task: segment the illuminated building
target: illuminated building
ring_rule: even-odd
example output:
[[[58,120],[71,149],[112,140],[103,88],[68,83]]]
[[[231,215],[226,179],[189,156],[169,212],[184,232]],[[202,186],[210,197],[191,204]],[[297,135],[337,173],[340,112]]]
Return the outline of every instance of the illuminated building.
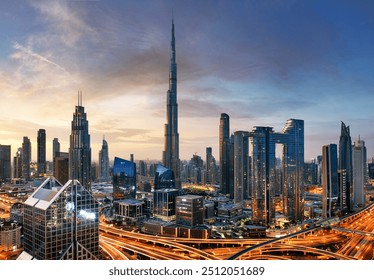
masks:
[[[9,145],[0,145],[0,184],[6,182],[10,182],[11,178],[11,146]]]
[[[203,224],[204,216],[204,200],[203,196],[193,195],[184,195],[176,197],[176,223],[179,225],[194,226]]]
[[[136,222],[144,219],[145,217],[143,214],[143,202],[135,199],[125,199],[121,200],[117,200],[113,202],[114,210],[114,216],[117,220],[124,221],[129,221]]]
[[[304,120],[289,119],[283,129],[282,133],[275,133],[272,127],[255,127],[250,134],[250,138],[252,145],[252,210],[253,220],[257,223],[262,223],[266,224],[274,222],[275,216],[276,163],[275,152],[276,144],[283,144],[282,163],[283,179],[281,188],[282,190],[282,210],[284,215],[291,221],[298,221],[303,219],[304,189]]]
[[[234,203],[243,203],[243,199],[248,199],[249,177],[249,132],[245,131],[236,131],[234,134]]]
[[[22,176],[25,180],[29,180],[30,178],[30,171],[31,153],[31,143],[29,138],[25,136],[23,137],[22,150],[22,157],[21,155],[22,161]]]
[[[174,221],[176,218],[176,198],[179,194],[179,190],[177,189],[160,189],[154,191],[153,208],[153,216],[163,221]]]
[[[37,135],[37,175],[39,176],[46,173],[46,133],[45,129],[39,129]]]
[[[169,89],[167,92],[167,115],[166,113],[167,123],[165,124],[164,145],[165,148],[163,152],[163,165],[173,171],[175,180],[175,186],[180,189],[180,170],[179,147],[178,118],[177,90],[177,71],[176,56],[175,43],[174,28],[174,24],[172,21],[172,32],[171,45],[170,58],[169,81]]]
[[[11,250],[17,249],[21,247],[21,226],[16,223],[17,222],[7,221],[1,222],[1,219],[0,222],[0,252],[3,251],[13,251]]]
[[[24,251],[17,259],[57,260],[73,260],[96,259],[100,257],[99,252],[99,211],[98,204],[90,192],[76,180],[69,180],[64,186],[53,177],[48,177],[24,203]]]
[[[113,196],[114,200],[129,198],[136,198],[136,164],[130,161],[116,157],[115,157],[114,161],[113,170]]]
[[[366,175],[366,158],[367,154],[365,144],[365,142],[359,138],[356,142],[355,140],[352,150],[353,166],[352,164],[353,170],[353,202],[354,206],[357,206],[361,207],[365,205],[365,196],[364,187]]]
[[[160,164],[158,164],[156,168],[155,172],[154,189],[157,190],[167,188],[175,188],[175,181],[174,172],[171,170]]]
[[[69,179],[76,179],[91,192],[91,150],[90,143],[89,126],[86,113],[84,112],[84,108],[82,105],[82,94],[80,91],[78,94],[78,106],[75,106],[75,111],[71,125],[70,145],[69,150]]]
[[[322,146],[322,185],[323,189],[322,200],[322,217],[325,218],[331,217],[333,213],[333,203],[337,198],[339,190],[338,183],[338,179],[337,144],[330,144]]]
[[[102,144],[102,148],[99,153],[99,173],[100,171],[99,178],[100,182],[109,182],[109,157],[108,144],[104,137]]]
[[[352,188],[352,179],[353,181],[352,172],[352,143],[350,133],[350,129],[348,125],[347,127],[343,121],[341,124],[341,133],[339,141],[339,160],[338,167],[339,189],[339,203],[341,209],[345,209],[352,212],[352,195],[353,197]]]

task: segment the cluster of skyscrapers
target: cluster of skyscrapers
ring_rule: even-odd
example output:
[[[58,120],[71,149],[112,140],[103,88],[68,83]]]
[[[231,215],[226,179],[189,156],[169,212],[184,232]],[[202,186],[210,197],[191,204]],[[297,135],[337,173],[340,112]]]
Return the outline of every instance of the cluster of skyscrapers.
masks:
[[[288,119],[281,133],[274,131],[273,127],[254,126],[251,131],[242,130],[231,133],[229,114],[221,113],[219,125],[219,165],[213,156],[211,147],[207,147],[205,166],[201,157],[195,154],[185,166],[179,157],[178,109],[177,98],[177,71],[174,26],[174,21],[172,25],[169,77],[169,89],[167,93],[166,119],[162,162],[153,166],[154,187],[152,200],[153,217],[166,221],[176,220],[179,225],[193,226],[202,224],[204,217],[210,217],[214,214],[209,214],[214,207],[209,204],[204,204],[204,197],[196,195],[180,195],[182,183],[198,183],[219,186],[219,191],[227,200],[231,200],[236,212],[244,206],[250,209],[253,223],[265,225],[274,224],[276,220],[276,213],[280,212],[290,221],[301,221],[304,217],[304,184],[305,180],[304,141],[304,120]],[[24,218],[25,222],[25,252],[20,258],[53,259],[93,259],[98,257],[98,205],[92,194],[92,179],[93,169],[88,119],[82,103],[82,93],[78,91],[78,101],[71,124],[70,144],[68,152],[61,152],[57,137],[53,139],[53,173],[46,160],[46,129],[39,129],[37,133],[37,161],[34,175],[30,169],[31,157],[31,143],[29,138],[24,136],[22,146],[16,152],[13,162],[13,177],[11,173],[11,147],[6,145],[0,145],[0,182],[8,182],[12,178],[20,178],[27,182],[33,176],[43,176],[51,172],[55,176],[46,179],[25,202]],[[364,188],[366,173],[366,150],[364,141],[360,139],[352,144],[349,127],[342,123],[339,145],[331,144],[323,146],[320,161],[320,183],[323,187],[322,216],[327,218],[335,215],[337,211],[352,211],[354,206],[365,205]],[[113,183],[113,201],[117,201],[115,210],[140,219],[143,215],[142,204],[135,200],[140,184],[143,191],[151,193],[151,187],[145,180],[139,179],[147,177],[147,164],[140,160],[137,167],[132,154],[130,160],[115,157],[113,167],[110,169],[108,144],[104,136],[99,154],[98,181],[102,183]],[[318,162],[310,166],[317,174]],[[280,160],[276,157],[279,146],[282,150]]]

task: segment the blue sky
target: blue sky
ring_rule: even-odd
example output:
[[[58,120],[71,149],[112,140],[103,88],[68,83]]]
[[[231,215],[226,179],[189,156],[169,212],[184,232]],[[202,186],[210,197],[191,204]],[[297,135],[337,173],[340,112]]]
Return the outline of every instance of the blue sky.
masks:
[[[0,1],[0,144],[12,144],[12,155],[21,146],[22,136],[30,136],[33,148],[33,159],[36,159],[36,135],[39,128],[46,128],[48,145],[47,158],[51,157],[51,145],[53,137],[58,137],[63,150],[67,152],[72,116],[77,100],[77,90],[83,90],[83,101],[89,120],[93,157],[96,161],[103,135],[108,140],[110,157],[118,156],[128,158],[130,153],[134,153],[136,159],[160,159],[163,148],[163,128],[165,118],[172,10],[174,15],[177,54],[180,149],[181,159],[190,159],[195,152],[205,158],[205,147],[213,146],[213,153],[218,160],[218,130],[220,113],[230,114],[232,133],[236,130],[251,130],[253,126],[271,126],[280,132],[288,118],[296,118],[305,120],[305,159],[309,160],[320,154],[322,145],[339,142],[340,120],[350,126],[353,140],[360,136],[366,143],[369,159],[374,155],[374,132],[372,123],[374,118],[374,1],[276,1],[125,1],[9,1]]]

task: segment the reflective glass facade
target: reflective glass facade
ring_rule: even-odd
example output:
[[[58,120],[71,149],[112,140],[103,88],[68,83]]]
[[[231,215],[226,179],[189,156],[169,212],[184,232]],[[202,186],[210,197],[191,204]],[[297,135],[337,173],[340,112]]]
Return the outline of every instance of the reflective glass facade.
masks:
[[[55,178],[51,177],[44,181],[42,185],[24,202],[24,249],[32,258],[40,260],[58,260],[62,259],[69,260],[98,259],[99,255],[99,213],[98,204],[89,191],[80,184],[78,180],[69,180],[63,187]]]
[[[177,187],[175,185],[174,172],[170,169],[169,169],[164,166],[160,164],[158,164],[156,168],[155,175],[154,186],[156,191],[157,190],[167,188],[173,188]]]
[[[135,198],[136,194],[136,163],[121,158],[115,157],[114,161],[113,170],[113,197],[116,201],[118,199],[131,198]]]
[[[250,134],[250,138],[252,145],[252,202],[253,220],[258,223],[269,223],[274,222],[275,216],[275,201],[276,177],[276,165],[275,150],[276,144],[283,144],[282,169],[283,174],[281,183],[282,201],[282,208],[283,214],[291,220],[300,220],[303,218],[304,188],[303,176],[304,166],[304,120],[289,119],[281,133],[275,133],[271,127],[255,127]]]
[[[172,221],[176,219],[176,198],[179,194],[179,190],[177,189],[162,189],[158,190],[155,190],[154,193],[153,216],[160,219],[164,221]]]

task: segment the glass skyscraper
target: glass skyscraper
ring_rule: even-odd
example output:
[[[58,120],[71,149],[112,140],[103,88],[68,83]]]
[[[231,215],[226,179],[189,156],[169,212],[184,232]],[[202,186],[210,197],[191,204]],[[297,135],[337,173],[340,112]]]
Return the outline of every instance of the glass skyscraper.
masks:
[[[22,157],[21,155],[22,163],[22,176],[26,181],[30,179],[30,171],[31,153],[31,142],[29,138],[25,136],[23,137],[22,150]]]
[[[109,182],[109,157],[108,144],[104,137],[104,139],[102,141],[102,148],[99,153],[99,173],[100,171],[99,178],[100,182]]]
[[[234,134],[234,203],[243,203],[243,199],[248,198],[249,178],[249,131],[236,131]]]
[[[39,129],[37,135],[37,175],[45,174],[46,172],[46,133],[45,129]]]
[[[10,182],[11,178],[11,146],[9,145],[0,145],[0,184],[6,182]]]
[[[250,138],[252,145],[252,204],[253,220],[258,223],[268,224],[274,222],[275,216],[276,161],[275,155],[276,153],[276,144],[283,144],[282,168],[283,172],[282,189],[282,209],[283,213],[289,220],[294,221],[302,220],[303,216],[304,190],[303,176],[304,164],[304,120],[289,119],[281,133],[275,133],[272,127],[255,127],[250,134]]]
[[[121,158],[115,157],[114,161],[113,170],[113,197],[115,200],[129,198],[136,198],[136,165],[134,162],[126,160]]]
[[[174,173],[173,171],[160,164],[158,164],[156,168],[155,174],[154,187],[155,190],[163,189],[168,188],[176,188],[175,184]]]
[[[233,162],[234,158],[233,143],[230,136],[230,118],[226,113],[222,113],[220,118],[219,133],[219,157],[220,163],[219,161],[220,181],[220,189],[222,194],[229,194],[232,199],[234,196],[234,169]]]
[[[70,145],[69,152],[69,179],[78,179],[80,183],[90,191],[91,191],[91,151],[89,130],[89,126],[86,113],[84,112],[84,108],[82,105],[82,94],[80,91],[78,94],[78,106],[75,107],[75,111],[71,125]]]
[[[352,143],[350,133],[350,127],[346,126],[343,121],[341,124],[341,133],[339,143],[339,160],[338,165],[339,187],[339,203],[341,210],[345,209],[348,211],[352,211],[352,179],[353,181],[352,174]]]
[[[24,251],[19,257],[19,259],[56,260],[72,260],[99,259],[99,205],[90,192],[76,180],[69,180],[64,186],[53,177],[48,177],[24,203]]]
[[[322,146],[322,185],[323,189],[322,200],[322,217],[325,218],[331,217],[333,213],[333,201],[337,200],[338,192],[339,194],[338,179],[338,170],[337,147],[336,143]]]

